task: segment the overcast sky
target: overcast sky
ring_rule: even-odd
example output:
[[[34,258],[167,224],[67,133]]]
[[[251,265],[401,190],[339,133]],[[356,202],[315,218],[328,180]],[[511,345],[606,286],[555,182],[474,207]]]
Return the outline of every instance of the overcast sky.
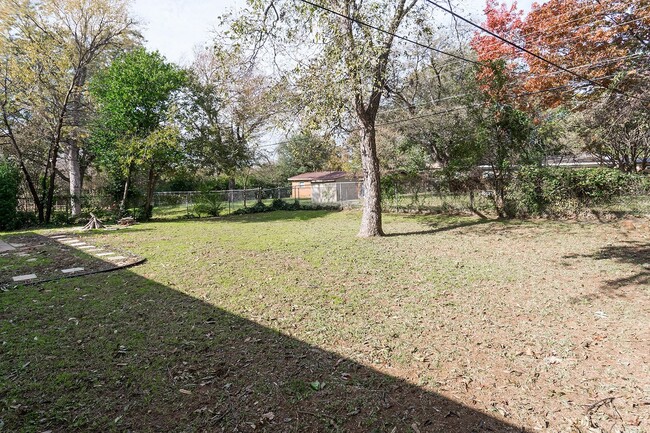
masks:
[[[147,41],[146,45],[149,49],[160,51],[168,60],[182,64],[187,64],[191,60],[194,47],[205,45],[211,38],[210,33],[217,21],[217,17],[228,11],[243,7],[245,0],[135,0],[133,9],[136,16],[142,21],[144,29],[144,35]],[[459,0],[460,7],[457,12],[467,14],[482,21],[482,12],[486,0]],[[530,7],[532,0],[519,0],[518,5],[526,10]]]

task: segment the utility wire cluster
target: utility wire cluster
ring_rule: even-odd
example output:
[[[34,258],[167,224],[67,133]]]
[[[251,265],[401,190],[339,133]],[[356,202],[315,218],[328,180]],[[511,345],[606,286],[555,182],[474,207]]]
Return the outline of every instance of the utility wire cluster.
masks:
[[[610,63],[643,56],[639,54],[634,54],[611,59],[606,59],[582,65],[566,67],[544,57],[502,36],[497,34],[444,6],[432,0],[424,0],[432,5],[504,43],[555,68],[556,72],[541,74],[528,74],[531,78],[565,73],[573,76],[583,82],[588,83],[579,86],[569,85],[558,86],[533,92],[520,93],[514,96],[520,97],[529,96],[547,92],[552,92],[570,88],[584,87],[588,85],[605,89],[629,98],[642,100],[643,99],[620,90],[598,82],[612,77],[608,76],[593,78],[588,77],[574,70],[605,65]],[[480,62],[455,53],[449,52],[389,31],[374,25],[349,16],[317,3],[307,0],[297,0],[306,4],[334,15],[408,43],[454,59],[459,62],[472,64],[481,67],[486,66]],[[380,127],[448,113],[458,111],[465,107],[456,107],[445,110],[438,111],[417,116],[377,124],[376,127]],[[585,17],[578,18],[565,22],[564,25],[587,18],[602,15],[601,11]],[[614,22],[610,27],[618,27],[638,21],[643,18],[639,18],[620,23]],[[447,97],[432,101],[428,104],[462,97],[467,95],[452,95]],[[286,141],[258,146],[264,148],[287,143]],[[542,34],[541,30],[529,34]],[[642,7],[639,11],[650,7],[649,5]],[[457,62],[450,62],[447,66]]]

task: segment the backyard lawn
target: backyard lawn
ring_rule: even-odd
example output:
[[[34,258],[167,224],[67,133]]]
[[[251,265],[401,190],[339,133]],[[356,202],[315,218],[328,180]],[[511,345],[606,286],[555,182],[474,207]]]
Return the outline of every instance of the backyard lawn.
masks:
[[[107,431],[158,432],[226,431],[231,432],[516,432],[650,432],[650,225],[642,219],[603,223],[501,221],[464,217],[422,216],[385,216],[386,238],[358,239],[359,212],[299,211],[186,221],[141,224],[127,229],[78,234],[85,242],[147,258],[141,266],[27,286],[7,286],[0,293],[0,431],[43,432]],[[12,252],[0,256],[0,275],[11,271]],[[28,239],[31,234],[4,233],[0,239]],[[60,231],[35,231],[34,238]]]

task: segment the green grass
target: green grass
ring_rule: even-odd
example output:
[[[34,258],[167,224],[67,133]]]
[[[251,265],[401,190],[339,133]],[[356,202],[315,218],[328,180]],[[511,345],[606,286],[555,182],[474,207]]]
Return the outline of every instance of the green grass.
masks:
[[[125,250],[148,259],[144,265],[123,271],[12,289],[0,294],[0,416],[6,431],[254,431],[334,431],[410,431],[415,423],[420,431],[478,431],[486,424],[496,431],[510,431],[506,421],[532,428],[545,420],[557,431],[584,419],[584,406],[602,395],[604,383],[627,401],[642,401],[649,371],[639,341],[647,332],[650,276],[643,266],[650,243],[647,230],[627,235],[618,225],[484,220],[477,218],[385,215],[386,238],[357,239],[359,214],[355,212],[275,212],[237,217],[142,224],[127,229],[83,234],[87,241]],[[625,417],[646,420],[643,406],[618,407]],[[543,360],[552,356],[563,359],[558,367]],[[313,382],[326,383],[322,388],[309,386]],[[594,318],[602,310],[609,319]],[[505,419],[495,407],[508,411]]]

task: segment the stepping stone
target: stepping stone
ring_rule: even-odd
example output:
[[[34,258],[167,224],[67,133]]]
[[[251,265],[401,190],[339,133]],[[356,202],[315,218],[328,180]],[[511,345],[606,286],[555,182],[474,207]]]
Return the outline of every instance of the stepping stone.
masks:
[[[101,257],[113,255],[117,254],[113,252],[103,252],[105,253],[100,253],[96,254],[96,256]]]
[[[83,252],[90,253],[95,253],[103,251],[104,250],[100,248],[96,248],[94,246],[92,249],[88,249]]]
[[[76,242],[72,243],[68,244],[68,245],[76,247],[84,245],[88,245],[84,242]]]
[[[37,258],[31,258],[26,260],[28,261],[26,262],[32,262],[37,261]]]
[[[16,282],[25,281],[37,278],[35,274],[25,274],[27,275],[22,275],[13,277],[13,281]]]
[[[95,246],[89,245],[82,245],[84,246],[79,246],[79,249],[95,249]]]
[[[84,268],[82,267],[77,267],[75,268],[63,269],[60,271],[66,274],[73,273],[77,272],[84,271]]]
[[[50,237],[53,239],[67,238],[67,235],[63,235],[62,234],[58,235],[54,235]]]
[[[15,250],[15,247],[14,247],[8,243],[1,240],[0,241],[0,252],[12,251]]]
[[[15,248],[19,248],[24,246],[27,244],[17,243],[11,243],[9,244]]]
[[[21,252],[17,254],[18,256],[23,257],[29,256],[29,253]]]
[[[110,257],[107,257],[108,260],[115,261],[119,261],[127,259],[127,257],[125,256],[114,256]]]

